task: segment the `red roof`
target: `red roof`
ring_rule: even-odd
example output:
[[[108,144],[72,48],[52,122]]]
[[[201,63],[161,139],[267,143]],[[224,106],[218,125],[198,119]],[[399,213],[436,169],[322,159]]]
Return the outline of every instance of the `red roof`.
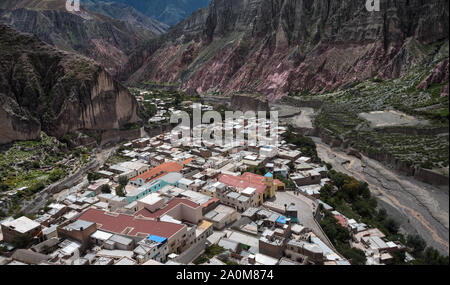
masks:
[[[345,218],[343,216],[339,215],[335,215],[334,217],[335,217],[340,225],[344,227],[347,227],[347,222]]]
[[[260,194],[264,193],[267,187],[266,186],[263,182],[264,178],[263,176],[258,175],[251,173],[245,173],[241,176],[226,175],[226,174],[219,175],[218,181],[232,187],[234,187],[238,189],[243,189],[241,190],[248,188],[248,187],[256,189],[259,194]]]
[[[135,214],[135,216],[142,216],[147,218],[151,218],[155,219],[162,216],[172,209],[180,205],[186,205],[192,208],[197,208],[201,206],[191,200],[179,198],[174,198],[163,208],[153,213],[148,210],[145,208],[142,209]]]
[[[185,159],[182,163],[185,165],[189,164],[190,163],[194,160],[193,156],[192,158],[190,158],[186,160]]]
[[[202,205],[203,208],[205,208],[214,203],[219,201],[219,199],[214,197],[214,198],[211,199]]]
[[[135,181],[139,178],[141,178],[147,183],[156,179],[160,178],[168,173],[175,172],[179,172],[184,168],[183,164],[182,164],[175,162],[166,162],[138,176],[131,179],[131,181]]]
[[[99,229],[118,234],[122,234],[132,236],[137,236],[138,234],[153,235],[169,238],[185,227],[184,225],[174,224],[176,223],[160,222],[145,218],[137,217],[129,215],[112,213],[104,212],[106,211],[90,208],[77,219],[96,223]]]

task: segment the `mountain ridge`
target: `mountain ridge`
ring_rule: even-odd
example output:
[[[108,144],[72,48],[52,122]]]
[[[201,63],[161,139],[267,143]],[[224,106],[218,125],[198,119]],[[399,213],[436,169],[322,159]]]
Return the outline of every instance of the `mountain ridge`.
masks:
[[[136,26],[131,23],[121,21],[87,10],[83,6],[80,12],[68,12],[65,8],[65,0],[38,1],[32,0],[7,1],[0,3],[0,21],[20,31],[37,35],[42,40],[63,50],[78,53],[94,59],[103,65],[113,76],[121,65],[125,64],[130,53],[144,40],[158,35],[144,27]]]
[[[429,56],[431,47],[448,41],[448,1],[434,0],[423,3],[419,1],[381,1],[382,10],[378,12],[367,12],[364,1],[325,1],[275,0],[265,1],[213,0],[207,8],[201,9],[170,29],[167,34],[147,42],[145,46],[135,51],[121,71],[119,77],[131,84],[148,80],[159,82],[176,82],[189,89],[202,93],[209,92],[233,92],[243,90],[259,91],[274,101],[291,92],[326,92],[358,81],[377,77],[385,79],[397,78],[406,72],[409,67],[423,64]]]
[[[60,138],[66,134],[82,130],[95,131],[103,131],[119,129],[127,124],[139,122],[137,102],[127,89],[115,80],[99,65],[93,61],[78,55],[59,50],[49,45],[44,43],[35,36],[18,32],[0,22],[0,47],[2,51],[0,55],[0,128],[2,135],[0,139],[0,145],[17,140],[39,139],[41,130],[52,136]]]

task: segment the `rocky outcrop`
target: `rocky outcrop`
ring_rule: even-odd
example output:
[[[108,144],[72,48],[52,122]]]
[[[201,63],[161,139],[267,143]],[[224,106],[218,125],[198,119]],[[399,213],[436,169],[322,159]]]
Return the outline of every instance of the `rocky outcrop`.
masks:
[[[265,94],[273,101],[288,93],[306,90],[320,92],[337,88],[376,76],[383,79],[395,78],[404,74],[409,68],[420,65],[427,57],[432,43],[448,40],[448,0],[417,1],[399,0],[393,1],[381,0],[381,12],[367,12],[364,1],[288,0],[213,0],[208,8],[200,10],[169,30],[168,34],[137,51],[121,72],[121,78],[133,83],[145,80],[164,82],[177,82],[187,89],[194,89],[201,93],[212,90],[232,93],[242,90],[258,91]]]
[[[87,9],[87,10],[107,16],[111,18],[125,22],[130,24],[136,27],[136,26],[144,28],[156,35],[159,35],[164,33],[168,30],[169,26],[165,24],[153,19],[146,16],[134,8],[123,3],[110,2],[102,0],[83,0],[81,5]]]
[[[39,138],[41,129],[50,135],[60,138],[66,134],[80,130],[93,130],[97,131],[119,129],[125,125],[139,121],[137,113],[138,105],[134,97],[99,65],[92,61],[77,55],[58,50],[42,42],[35,37],[17,32],[6,25],[0,24],[0,90],[0,129],[2,134],[0,143],[7,143],[15,140],[34,139]]]
[[[431,85],[436,84],[442,84],[449,81],[449,59],[448,57],[445,59],[435,67],[425,79],[421,82],[417,88],[418,89],[427,90]],[[448,96],[448,83],[447,86],[443,88],[441,92],[441,93],[443,97],[446,93]]]
[[[16,101],[8,97],[0,92],[0,144],[4,144],[16,140],[29,140],[38,139],[40,136],[40,125],[39,121],[32,117],[30,115],[26,110],[21,109],[18,105]]]
[[[119,21],[103,15],[97,14],[83,8],[80,12],[68,12],[65,8],[65,0],[32,1],[18,0],[6,0],[0,4],[0,21],[9,25],[19,31],[34,34],[47,43],[69,52],[75,52],[93,59],[103,65],[108,72],[114,75],[120,67],[126,63],[131,52],[141,43],[145,40],[160,34],[126,21]]]

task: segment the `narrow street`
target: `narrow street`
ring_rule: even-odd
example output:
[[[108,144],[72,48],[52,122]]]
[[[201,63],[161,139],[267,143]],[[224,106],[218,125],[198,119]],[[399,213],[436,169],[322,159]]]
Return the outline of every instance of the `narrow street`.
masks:
[[[333,249],[333,245],[329,243],[324,233],[314,219],[313,212],[315,207],[317,207],[317,204],[311,200],[301,195],[298,196],[291,192],[277,192],[276,197],[272,202],[278,206],[282,207],[286,204],[288,205],[295,202],[298,212],[299,223],[304,226],[310,229],[327,245]]]

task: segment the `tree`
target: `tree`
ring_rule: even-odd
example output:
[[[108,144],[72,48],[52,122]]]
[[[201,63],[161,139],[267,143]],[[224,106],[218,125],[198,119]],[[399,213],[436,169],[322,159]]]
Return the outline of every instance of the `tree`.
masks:
[[[331,170],[328,175],[333,185],[336,185],[340,190],[344,185],[344,184],[348,183],[351,179],[349,176],[343,173],[337,172],[335,170]]]
[[[441,255],[436,249],[429,247],[425,250],[425,251],[423,260],[426,265],[449,265],[449,258],[447,255],[446,257]]]
[[[89,182],[90,183],[94,181],[99,179],[100,177],[99,175],[95,173],[89,172],[87,178]]]
[[[418,235],[408,235],[406,245],[412,249],[415,256],[419,256],[422,254],[426,247],[427,246],[425,240],[424,240]]]
[[[388,231],[392,234],[397,234],[399,229],[399,225],[398,224],[394,219],[390,218],[389,218],[385,220],[384,225]]]
[[[358,197],[360,184],[359,183],[356,179],[352,178],[350,181],[346,182],[342,185],[342,189],[343,191],[346,195],[349,202],[355,201],[357,197]]]
[[[119,176],[118,181],[119,185],[123,187],[121,188],[125,188],[125,187],[128,183],[129,180],[128,179],[126,176],[122,175],[123,176]]]
[[[125,197],[126,195],[124,189],[124,187],[120,185],[118,185],[115,190],[116,191],[116,195],[120,197]]]
[[[353,265],[366,265],[367,260],[364,252],[361,250],[357,248],[352,248],[348,245],[346,244],[340,246],[338,251],[346,258],[351,261],[352,266]]]
[[[387,217],[387,211],[383,208],[378,211],[377,219],[380,221],[384,221]]]
[[[102,185],[100,189],[102,193],[106,193],[107,194],[111,193],[111,189],[109,185],[107,184],[103,184],[105,185]]]
[[[32,240],[33,237],[28,233],[20,235],[19,235],[13,238],[12,243],[14,247],[20,249],[27,248],[30,244]]]
[[[44,245],[41,250],[40,253],[47,255],[50,254],[55,251],[58,247],[59,246],[52,246]]]

